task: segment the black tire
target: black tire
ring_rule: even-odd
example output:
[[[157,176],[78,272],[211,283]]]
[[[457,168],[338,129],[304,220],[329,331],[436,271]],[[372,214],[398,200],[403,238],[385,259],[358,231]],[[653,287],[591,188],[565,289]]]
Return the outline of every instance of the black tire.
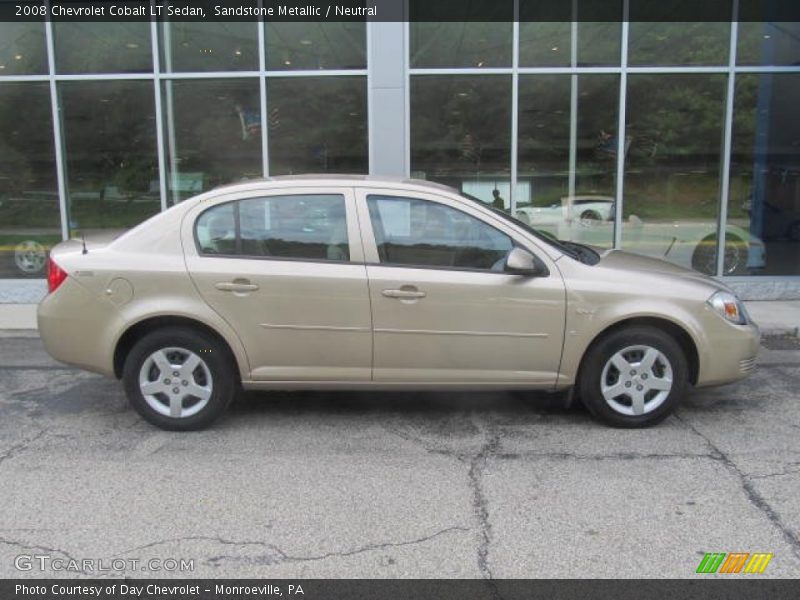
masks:
[[[125,391],[131,405],[145,420],[162,429],[173,431],[192,431],[207,427],[221,416],[235,396],[238,386],[235,363],[227,348],[213,337],[201,331],[185,327],[167,327],[147,334],[133,346],[125,360],[122,379]],[[189,416],[175,417],[159,413],[146,399],[140,387],[139,378],[146,361],[156,352],[168,348],[184,349],[202,358],[205,368],[200,367],[204,385],[208,385],[207,378],[209,374],[211,392],[205,405],[197,412]],[[196,402],[200,399],[189,398],[188,402]],[[185,403],[187,398],[180,402]]]
[[[580,220],[586,223],[593,224],[597,221],[601,220],[600,214],[593,210],[586,210],[580,214]]]
[[[743,274],[747,272],[748,244],[738,236],[734,234],[727,234],[726,238],[723,271],[725,275]],[[716,249],[717,241],[716,234],[704,237],[697,245],[692,255],[692,269],[711,276],[716,270]]]
[[[640,428],[652,426],[660,422],[672,413],[685,394],[688,386],[688,366],[684,351],[672,336],[657,328],[646,326],[632,326],[611,332],[594,343],[587,352],[581,365],[579,377],[580,398],[587,409],[594,417],[613,427],[630,428]],[[601,381],[605,366],[616,353],[633,346],[646,346],[656,349],[666,357],[672,370],[672,386],[666,398],[650,412],[638,415],[628,415],[618,412],[606,401],[601,390]]]

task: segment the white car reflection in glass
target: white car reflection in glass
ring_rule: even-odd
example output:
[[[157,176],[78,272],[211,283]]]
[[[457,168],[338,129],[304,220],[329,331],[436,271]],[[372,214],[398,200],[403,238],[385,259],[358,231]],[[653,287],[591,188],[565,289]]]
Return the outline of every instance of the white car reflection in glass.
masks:
[[[665,260],[708,274],[715,274],[716,268],[717,225],[715,221],[682,219],[656,222],[631,214],[625,219],[622,242],[624,249]],[[567,239],[575,242],[605,247],[612,245],[615,213],[615,201],[611,196],[585,195],[576,197],[571,201],[569,196],[562,197],[561,202],[545,207],[522,206],[517,209],[516,215],[518,219],[559,239]],[[725,253],[723,271],[724,275],[746,275],[766,267],[766,249],[763,241],[738,225],[728,224],[726,230]]]

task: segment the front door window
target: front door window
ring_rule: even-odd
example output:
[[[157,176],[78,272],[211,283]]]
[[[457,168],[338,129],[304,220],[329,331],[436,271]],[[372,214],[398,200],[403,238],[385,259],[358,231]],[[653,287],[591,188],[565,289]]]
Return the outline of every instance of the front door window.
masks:
[[[506,256],[514,245],[510,237],[471,215],[440,203],[412,198],[374,195],[368,195],[367,202],[381,264],[409,266],[498,271],[503,271]]]

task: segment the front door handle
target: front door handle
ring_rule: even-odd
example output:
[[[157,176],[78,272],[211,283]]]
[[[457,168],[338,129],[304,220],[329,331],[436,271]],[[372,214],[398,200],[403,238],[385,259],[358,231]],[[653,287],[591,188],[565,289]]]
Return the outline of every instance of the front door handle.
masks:
[[[259,286],[250,282],[249,280],[243,279],[237,279],[230,282],[219,282],[215,284],[215,288],[221,291],[228,291],[236,293],[250,292],[258,290]]]
[[[386,289],[382,291],[382,295],[389,298],[406,299],[418,299],[426,297],[426,293],[415,288],[403,288],[399,289]]]

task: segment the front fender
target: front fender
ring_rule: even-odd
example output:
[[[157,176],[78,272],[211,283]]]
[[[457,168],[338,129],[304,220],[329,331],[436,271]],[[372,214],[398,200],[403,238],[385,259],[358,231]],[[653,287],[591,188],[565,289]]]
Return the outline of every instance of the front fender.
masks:
[[[575,298],[568,299],[563,353],[558,383],[559,388],[575,385],[582,360],[590,346],[605,332],[623,323],[637,319],[655,319],[670,323],[684,331],[692,341],[697,351],[699,371],[708,360],[709,343],[708,336],[703,325],[704,314],[698,314],[696,301],[690,302],[663,301],[658,299],[639,296],[626,301],[615,300],[600,304],[595,300],[591,303]],[[706,313],[708,309],[704,307],[701,313]]]

